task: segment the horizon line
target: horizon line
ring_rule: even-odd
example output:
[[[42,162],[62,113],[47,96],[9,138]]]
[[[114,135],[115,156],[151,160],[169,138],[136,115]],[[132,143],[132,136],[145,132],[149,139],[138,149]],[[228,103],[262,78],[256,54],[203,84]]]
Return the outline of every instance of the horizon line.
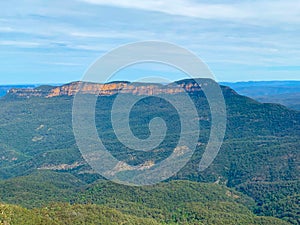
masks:
[[[73,80],[75,81],[59,82],[51,82],[27,83],[7,83],[1,84],[0,82],[0,86],[27,86],[25,85],[32,86],[36,86],[47,85],[52,86],[63,85],[72,83],[76,82],[80,82],[82,80]],[[300,80],[291,79],[293,80],[291,80],[288,79],[284,80],[249,80],[231,81],[215,81],[220,84],[223,83],[229,83],[233,84],[240,83],[261,82],[300,82]],[[113,80],[106,83],[117,82],[127,82],[134,83],[134,81],[122,80]],[[170,81],[170,83],[172,82],[181,81],[179,80],[194,79],[192,78],[186,78],[182,79],[173,81]],[[156,83],[154,82],[142,82],[145,83]],[[157,83],[159,83],[158,81]]]

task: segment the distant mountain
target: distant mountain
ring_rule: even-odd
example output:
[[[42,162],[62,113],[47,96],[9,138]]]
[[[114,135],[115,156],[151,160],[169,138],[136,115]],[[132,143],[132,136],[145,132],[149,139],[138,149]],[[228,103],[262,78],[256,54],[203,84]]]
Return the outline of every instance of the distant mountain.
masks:
[[[119,89],[125,88],[128,93],[133,93],[139,95],[151,95],[151,93],[162,93],[166,92],[173,93],[181,92],[181,88],[175,87],[172,91],[172,84],[166,85],[154,84],[150,85],[141,83],[119,82],[114,82],[107,84],[84,83],[80,82],[73,82],[66,85],[57,86],[49,85],[40,86],[34,85],[1,86],[0,87],[0,97],[6,95],[8,92],[11,96],[18,97],[29,97],[33,96],[44,97],[73,96],[77,93],[80,87],[83,86],[81,90],[86,93],[89,94],[112,95],[118,93]],[[284,105],[291,109],[300,110],[300,81],[252,81],[248,82],[239,82],[235,83],[225,82],[219,84],[230,87],[239,93],[239,94],[247,96],[264,103],[274,103]]]
[[[32,89],[36,87],[36,85],[0,85],[0,97],[4,96],[8,93],[10,89]]]
[[[257,100],[261,102],[270,103],[275,103],[287,106],[288,108],[300,111],[300,92],[295,92],[297,93],[287,93],[275,95],[269,95],[253,97]]]
[[[221,82],[222,85],[230,86],[232,88],[238,91],[239,92],[243,92],[243,94],[254,96],[273,95],[291,93],[296,93],[300,92],[300,81],[250,81],[248,82]]]
[[[201,91],[201,85],[205,86],[210,84],[212,82],[208,79],[200,81],[200,86],[196,83],[189,80],[182,81],[168,84],[165,85],[153,83],[141,83],[119,82],[113,82],[105,84],[101,84],[85,82],[74,82],[60,86],[40,86],[32,89],[24,88],[13,88],[8,91],[8,97],[15,98],[20,98],[41,97],[48,98],[62,96],[73,96],[77,94],[79,90],[84,94],[88,94],[104,96],[110,96],[119,93],[121,89],[123,94],[143,95],[164,94],[176,94],[181,93],[185,91],[190,92],[197,92]]]
[[[300,81],[258,81],[256,82],[253,81],[249,82],[244,82],[230,83],[226,82],[221,84],[228,86],[232,88],[240,94],[253,98],[261,102],[266,103],[275,103],[284,105],[292,109],[300,110]]]
[[[201,157],[207,144],[211,124],[209,106],[201,87],[192,80],[183,80],[175,83],[187,90],[199,113],[199,117],[191,122],[198,123],[201,128],[201,135],[198,141],[198,146],[190,162],[175,176],[169,180],[185,180],[215,183],[235,189],[254,199],[257,205],[253,210],[257,215],[274,216],[296,224],[300,221],[297,201],[300,190],[300,156],[299,152],[300,142],[300,113],[275,104],[264,104],[238,94],[227,86],[221,86],[227,106],[227,129],[225,139],[219,154],[211,166],[205,172],[199,172],[198,168]],[[5,202],[17,204],[21,204],[29,194],[17,188],[29,187],[28,192],[34,196],[28,199],[37,202],[47,195],[56,196],[49,189],[54,178],[44,176],[47,186],[38,186],[38,182],[30,182],[34,179],[26,177],[41,171],[55,171],[61,173],[67,173],[74,178],[71,183],[71,187],[62,181],[55,185],[68,187],[60,199],[66,199],[72,189],[81,190],[82,185],[95,185],[101,177],[92,170],[83,159],[76,145],[72,128],[72,102],[74,94],[78,91],[78,82],[57,87],[43,86],[31,90],[23,89],[14,89],[5,97],[0,99],[0,176],[4,183],[1,196],[8,196]],[[126,86],[128,91],[124,94],[129,100],[139,94],[150,96],[155,92],[167,96],[174,101],[180,103],[182,93],[174,83],[169,85],[153,84],[137,84],[126,82],[115,82],[111,84],[84,84],[85,94],[95,94],[99,87],[106,88],[98,99],[96,109],[96,121],[98,132],[103,142],[115,157],[131,165],[136,165],[151,160],[156,163],[169,156],[178,142],[176,134],[179,122],[176,110],[164,102],[154,97],[149,97],[135,106],[130,117],[132,131],[138,135],[147,137],[149,132],[147,120],[161,115],[165,119],[168,130],[166,138],[156,150],[148,152],[134,151],[121,144],[116,137],[112,128],[110,114],[112,105],[119,91],[119,87]],[[96,203],[99,196],[95,193],[90,196],[85,196],[79,200]],[[210,85],[209,80],[200,80],[201,85]],[[190,108],[184,108],[183,113],[190,113]],[[190,214],[182,212],[188,219]],[[17,177],[23,177],[22,183]],[[118,198],[116,193],[111,198]],[[138,201],[144,202],[142,196]],[[196,211],[199,206],[193,206]],[[60,200],[53,197],[54,201]],[[133,206],[132,211],[137,210]]]

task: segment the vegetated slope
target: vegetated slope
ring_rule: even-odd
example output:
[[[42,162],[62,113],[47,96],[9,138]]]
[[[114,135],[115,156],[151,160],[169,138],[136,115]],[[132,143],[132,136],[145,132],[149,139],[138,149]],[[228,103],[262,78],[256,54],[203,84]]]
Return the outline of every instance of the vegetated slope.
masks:
[[[124,224],[143,225],[141,224],[150,225],[155,225],[159,223],[152,219],[140,218],[124,214],[114,209],[109,208],[104,206],[92,205],[71,205],[67,204],[57,203],[58,204],[53,204],[44,208],[38,209],[29,210],[16,206],[10,205],[0,204],[0,224],[7,225],[5,224],[16,225],[63,225],[61,224],[68,225],[85,224],[89,225],[96,224],[110,224],[115,225]]]
[[[234,191],[215,184],[208,184],[185,181],[174,181],[153,186],[143,187],[127,187],[103,181],[94,185],[81,195],[81,201],[86,202],[91,202],[99,204],[105,204],[111,207],[116,208],[125,213],[130,213],[136,215],[142,215],[145,217],[155,218],[156,220],[170,224],[176,223],[181,224],[253,224],[284,223],[282,221],[271,218],[259,217],[254,216],[251,212],[245,205],[251,206],[253,204],[252,200]],[[118,192],[118,197],[114,194]]]
[[[0,182],[0,188],[1,202],[16,203],[30,208],[30,210],[10,205],[0,205],[0,221],[18,225],[27,224],[115,224],[119,223],[130,224],[224,224],[230,225],[243,224],[289,224],[281,220],[270,217],[255,216],[250,210],[255,204],[252,199],[234,190],[215,184],[209,184],[186,181],[173,181],[152,186],[138,187],[131,187],[120,185],[107,181],[99,181],[91,185],[83,185],[71,174],[46,171],[40,171],[31,175]],[[24,186],[27,179],[31,181],[29,187]],[[80,184],[80,189],[73,188]],[[49,186],[49,179],[53,184]],[[9,184],[12,188],[7,188]]]
[[[226,136],[222,147],[216,159],[210,167],[201,174],[197,169],[208,139],[210,124],[210,118],[209,107],[202,91],[196,90],[191,91],[190,95],[199,111],[199,116],[192,121],[198,123],[202,130],[197,149],[192,159],[173,179],[181,179],[205,182],[216,182],[232,187],[239,188],[243,185],[267,186],[264,190],[267,194],[274,183],[281,184],[283,195],[278,192],[270,200],[275,206],[277,202],[293,198],[294,193],[287,191],[286,182],[299,183],[299,131],[300,113],[289,110],[282,106],[271,104],[261,104],[249,98],[241,96],[228,88],[222,87],[227,106],[228,119]],[[74,140],[71,121],[72,97],[68,96],[62,96],[51,98],[34,97],[26,98],[14,98],[14,96],[8,96],[0,101],[0,146],[2,154],[0,164],[0,174],[3,179],[30,174],[37,169],[44,170],[52,170],[68,172],[85,182],[92,182],[99,178],[83,160]],[[131,114],[131,123],[133,132],[140,138],[149,136],[148,121],[157,116],[162,116],[167,121],[168,133],[165,141],[154,151],[146,154],[128,149],[118,142],[114,134],[110,121],[110,111],[116,95],[99,97],[96,112],[97,129],[103,141],[114,156],[132,165],[136,165],[150,159],[156,163],[167,157],[176,145],[178,136],[178,116],[175,110],[159,98],[150,97],[136,104]],[[264,210],[270,202],[266,198],[263,202],[255,196],[253,192],[246,188],[240,190],[257,200],[260,214],[282,217],[290,221],[297,220],[297,214],[288,215],[275,210],[268,211]],[[181,93],[168,95],[175,101],[180,101]],[[194,83],[190,79],[178,82],[187,86]],[[133,94],[126,94],[127,98],[132,98]],[[189,113],[189,109],[185,108],[184,113]],[[299,188],[294,192],[299,194]]]
[[[247,194],[253,198],[257,203],[259,207],[255,208],[255,213],[259,215],[275,216],[290,222],[294,224],[300,224],[300,218],[299,214],[300,210],[300,195],[299,197],[300,189],[300,183],[296,181],[291,181],[289,182],[255,182],[251,183],[251,182],[243,184],[237,187],[237,190]]]
[[[76,197],[77,193],[84,189],[86,184],[74,176],[68,173],[61,173],[50,171],[37,171],[28,175],[9,179],[0,181],[0,201],[11,204],[21,205],[28,208],[48,206],[50,203],[57,202],[70,202],[70,200]]]

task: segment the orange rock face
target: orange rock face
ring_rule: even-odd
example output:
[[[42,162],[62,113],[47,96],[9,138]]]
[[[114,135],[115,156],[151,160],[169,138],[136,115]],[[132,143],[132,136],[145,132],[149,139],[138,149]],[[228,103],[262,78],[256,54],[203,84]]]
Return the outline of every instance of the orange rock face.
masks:
[[[116,82],[105,84],[89,83],[79,82],[75,82],[58,87],[55,87],[44,89],[42,87],[34,89],[10,89],[9,94],[20,97],[33,97],[33,96],[50,98],[60,96],[74,96],[79,92],[83,94],[87,94],[107,96],[112,95],[119,93],[128,93],[138,95],[149,95],[149,96],[157,94],[175,94],[185,92],[195,92],[200,91],[202,86],[207,86],[209,83],[203,82],[199,85],[191,80],[184,81],[186,82],[173,83],[166,85],[159,84],[139,83],[120,82]]]
[[[61,95],[73,96],[79,92],[79,91],[83,94],[107,95],[111,95],[119,93],[128,93],[138,95],[146,95],[163,94],[163,93],[167,94],[171,94],[180,93],[186,91],[199,91],[200,87],[194,84],[173,86],[175,87],[168,86],[148,84],[125,83],[121,82],[120,83],[104,84],[96,84],[76,82],[71,84],[59,87],[54,88],[47,96],[48,97],[63,96]]]

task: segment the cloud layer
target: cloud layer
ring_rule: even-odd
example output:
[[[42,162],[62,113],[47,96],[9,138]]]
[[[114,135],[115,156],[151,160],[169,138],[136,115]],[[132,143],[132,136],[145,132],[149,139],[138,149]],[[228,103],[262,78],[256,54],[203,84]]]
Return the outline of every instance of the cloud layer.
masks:
[[[289,0],[281,1],[283,0],[267,1],[239,1],[220,1],[224,3],[199,3],[195,1],[185,0],[151,0],[145,1],[133,0],[129,1],[117,0],[81,0],[91,4],[112,6],[116,7],[131,8],[140,10],[161,12],[172,15],[205,19],[226,20],[245,20],[249,21],[253,20],[273,22],[289,22],[296,23],[300,22],[300,2],[296,0],[293,1]]]
[[[299,68],[300,54],[300,1],[265,0],[243,1],[229,0],[225,1],[217,0],[205,1],[187,0],[150,0],[146,1],[102,0],[57,0],[47,1],[25,0],[21,2],[16,0],[0,2],[0,6],[3,10],[0,17],[0,83],[61,82],[66,82],[79,79],[90,64],[97,58],[111,49],[130,42],[148,40],[161,40],[175,43],[191,50],[205,61],[215,73],[218,80],[260,80],[283,79],[299,79],[299,71],[293,68]]]

